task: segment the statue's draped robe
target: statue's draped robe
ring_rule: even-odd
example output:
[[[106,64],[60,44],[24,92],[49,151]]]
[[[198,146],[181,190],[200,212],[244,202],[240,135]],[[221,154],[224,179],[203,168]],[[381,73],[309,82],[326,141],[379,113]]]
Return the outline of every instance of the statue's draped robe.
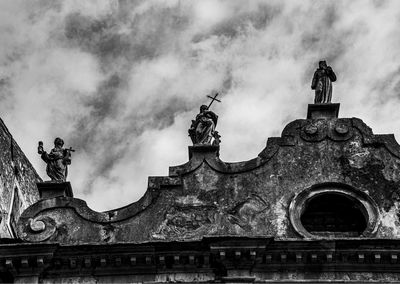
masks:
[[[218,116],[214,113],[211,111],[204,111],[206,112],[199,113],[196,118],[195,134],[196,138],[196,144],[206,144],[210,145],[212,144],[212,140],[213,138]]]
[[[329,103],[331,102],[332,94],[332,82],[336,81],[336,76],[332,69],[329,67],[325,68],[327,69],[323,69],[319,68],[315,71],[312,82],[311,88],[315,90],[315,98],[314,103]]]
[[[47,174],[51,179],[51,180],[58,181],[65,181],[67,176],[68,168],[67,170],[67,165],[70,164],[70,160],[65,154],[65,150],[62,148],[53,148],[49,154],[47,152],[43,152],[41,156],[41,157],[47,164],[46,170]]]

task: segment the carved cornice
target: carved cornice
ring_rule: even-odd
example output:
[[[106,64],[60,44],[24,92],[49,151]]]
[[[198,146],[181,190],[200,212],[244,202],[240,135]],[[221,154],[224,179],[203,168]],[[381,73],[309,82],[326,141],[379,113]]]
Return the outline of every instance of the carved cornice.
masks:
[[[89,244],[69,246],[64,246],[53,244],[22,244],[0,245],[0,269],[11,273],[15,276],[30,275],[35,274],[47,279],[74,276],[139,275],[170,273],[202,273],[210,275],[210,280],[220,280],[227,277],[229,271],[247,271],[247,276],[256,279],[258,272],[279,272],[283,269],[287,271],[311,273],[313,271],[336,272],[345,272],[352,271],[374,273],[400,273],[400,240],[363,239],[298,241],[288,240],[275,240],[271,238],[256,238],[220,237],[218,238],[204,238],[200,241],[186,242],[156,242],[141,244],[126,243],[108,244]]]

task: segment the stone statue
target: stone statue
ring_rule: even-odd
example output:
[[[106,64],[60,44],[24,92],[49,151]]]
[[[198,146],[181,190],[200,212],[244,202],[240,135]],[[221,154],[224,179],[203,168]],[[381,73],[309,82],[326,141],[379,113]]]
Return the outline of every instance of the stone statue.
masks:
[[[326,61],[319,61],[319,68],[315,72],[312,80],[311,89],[315,91],[315,96],[314,103],[330,103],[332,96],[332,82],[335,82],[337,78],[331,67],[326,65]]]
[[[75,151],[71,148],[67,149],[63,148],[64,142],[62,139],[57,137],[54,142],[54,147],[49,154],[43,150],[43,142],[39,140],[38,152],[43,160],[47,163],[46,171],[48,176],[50,177],[52,181],[61,182],[65,182],[67,176],[68,170],[67,166],[71,164],[71,152]]]
[[[193,120],[190,128],[188,131],[192,141],[194,145],[212,145],[217,146],[220,142],[220,136],[216,130],[215,132],[215,128],[217,124],[218,116],[214,112],[210,111],[208,106],[204,105],[200,106],[200,111],[195,120]]]

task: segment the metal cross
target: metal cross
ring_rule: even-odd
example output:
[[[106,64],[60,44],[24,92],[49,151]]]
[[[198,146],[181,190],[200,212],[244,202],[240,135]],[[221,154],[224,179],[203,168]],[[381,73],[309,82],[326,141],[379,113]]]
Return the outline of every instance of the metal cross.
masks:
[[[216,93],[214,97],[212,97],[208,95],[206,96],[211,99],[212,99],[210,103],[207,108],[208,110],[214,101],[221,102],[220,100],[216,98],[219,94],[220,93]]]

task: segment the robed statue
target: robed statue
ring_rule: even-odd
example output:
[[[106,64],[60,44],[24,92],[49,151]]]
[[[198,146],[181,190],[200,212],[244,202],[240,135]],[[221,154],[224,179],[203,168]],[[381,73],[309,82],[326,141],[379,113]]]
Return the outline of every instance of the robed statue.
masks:
[[[42,159],[47,163],[46,171],[48,176],[50,177],[52,181],[59,182],[65,182],[67,177],[68,171],[68,167],[71,163],[71,154],[74,150],[71,148],[67,149],[63,148],[64,142],[62,139],[57,137],[54,142],[54,148],[48,153],[43,150],[43,142],[39,141],[38,152],[40,154]]]
[[[217,131],[215,131],[216,125],[217,125],[218,117],[215,113],[209,110],[209,106],[205,105],[200,106],[200,111],[195,120],[193,120],[190,128],[188,131],[192,141],[194,145],[212,145],[217,146],[220,142],[220,137]]]
[[[315,72],[312,80],[311,89],[315,91],[315,96],[314,103],[330,103],[332,96],[332,82],[335,82],[337,78],[331,67],[326,65],[326,61],[320,61],[319,66]]]

